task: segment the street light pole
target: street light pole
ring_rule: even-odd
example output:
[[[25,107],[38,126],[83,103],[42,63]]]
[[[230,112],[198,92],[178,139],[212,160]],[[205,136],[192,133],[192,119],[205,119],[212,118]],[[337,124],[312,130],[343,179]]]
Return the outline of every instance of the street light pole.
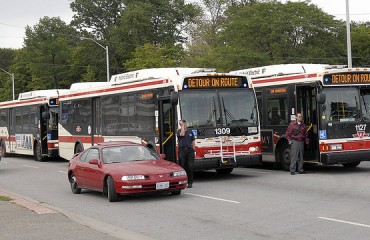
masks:
[[[106,53],[106,58],[107,74],[107,81],[108,83],[110,79],[109,76],[109,53],[108,46],[105,47],[95,40],[91,38],[84,37],[80,37],[81,40],[88,40],[92,41],[104,49],[105,49]]]
[[[346,0],[346,20],[347,44],[347,50],[348,64],[348,68],[352,68],[352,62],[351,45],[350,29],[350,25],[349,8],[349,2],[350,1]]]
[[[14,86],[15,81],[14,77],[14,73],[10,73],[7,71],[1,68],[0,69],[1,70],[11,76],[12,80],[12,90],[13,100],[15,100],[15,84]]]

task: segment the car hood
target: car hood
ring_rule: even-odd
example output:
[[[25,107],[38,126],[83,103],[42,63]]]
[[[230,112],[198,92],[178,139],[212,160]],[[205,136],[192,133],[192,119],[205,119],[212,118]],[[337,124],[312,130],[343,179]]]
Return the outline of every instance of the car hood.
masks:
[[[105,165],[111,172],[117,173],[117,172],[131,175],[136,174],[148,175],[149,174],[159,174],[170,173],[176,171],[183,170],[180,166],[174,163],[164,160],[147,160],[145,161],[136,161],[120,163],[113,163]]]

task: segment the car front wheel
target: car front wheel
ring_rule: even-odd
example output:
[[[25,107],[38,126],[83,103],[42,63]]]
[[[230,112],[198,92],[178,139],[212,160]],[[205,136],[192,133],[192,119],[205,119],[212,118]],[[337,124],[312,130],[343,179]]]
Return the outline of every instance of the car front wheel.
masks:
[[[72,173],[70,179],[71,189],[74,194],[80,194],[81,192],[81,188],[79,188],[79,187],[76,180],[76,175],[75,177],[74,173]]]
[[[115,189],[113,178],[110,175],[107,179],[107,193],[109,202],[113,202],[117,201],[118,197],[118,196]]]
[[[171,191],[171,195],[180,195],[181,194],[181,190],[177,190],[175,191]]]

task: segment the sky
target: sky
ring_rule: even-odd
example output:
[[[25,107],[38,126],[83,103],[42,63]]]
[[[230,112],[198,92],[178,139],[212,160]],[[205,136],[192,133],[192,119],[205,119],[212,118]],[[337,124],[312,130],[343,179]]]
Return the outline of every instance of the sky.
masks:
[[[69,6],[72,0],[0,0],[0,48],[11,48],[18,49],[23,47],[23,39],[25,35],[25,28],[27,25],[32,27],[39,22],[39,20],[45,16],[50,17],[59,17],[68,24],[69,24],[72,19],[73,13]],[[311,0],[311,3],[315,4],[325,12],[333,16],[337,19],[346,20],[346,0]],[[370,0],[348,0],[349,4],[350,20],[353,21],[370,21]],[[189,2],[195,2],[198,0],[186,0]],[[286,2],[286,0],[281,0],[282,2]],[[295,2],[300,0],[291,0]]]

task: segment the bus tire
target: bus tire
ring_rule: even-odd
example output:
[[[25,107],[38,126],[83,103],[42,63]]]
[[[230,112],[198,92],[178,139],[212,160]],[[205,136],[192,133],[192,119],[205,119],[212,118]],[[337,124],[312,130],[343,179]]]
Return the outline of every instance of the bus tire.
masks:
[[[81,144],[79,143],[78,143],[75,148],[75,154],[78,153],[84,152],[82,151],[84,150]]]
[[[216,169],[216,171],[218,174],[225,175],[230,174],[233,170],[233,168],[224,168],[220,169]]]
[[[35,146],[34,153],[35,161],[41,162],[44,161],[44,157],[42,155],[42,150],[40,142],[37,141]]]
[[[342,163],[343,167],[348,168],[354,168],[358,166],[361,162],[362,161],[356,161],[358,162],[346,163]]]
[[[289,171],[290,169],[290,161],[291,163],[290,156],[290,147],[288,143],[286,142],[287,143],[283,143],[279,148],[279,159],[281,167],[284,171]]]
[[[6,146],[4,141],[2,139],[1,142],[1,156],[3,157],[7,157],[8,155],[6,151]]]
[[[118,196],[115,189],[113,178],[110,176],[108,176],[107,181],[107,197],[109,201],[110,202],[114,202],[118,200]]]

